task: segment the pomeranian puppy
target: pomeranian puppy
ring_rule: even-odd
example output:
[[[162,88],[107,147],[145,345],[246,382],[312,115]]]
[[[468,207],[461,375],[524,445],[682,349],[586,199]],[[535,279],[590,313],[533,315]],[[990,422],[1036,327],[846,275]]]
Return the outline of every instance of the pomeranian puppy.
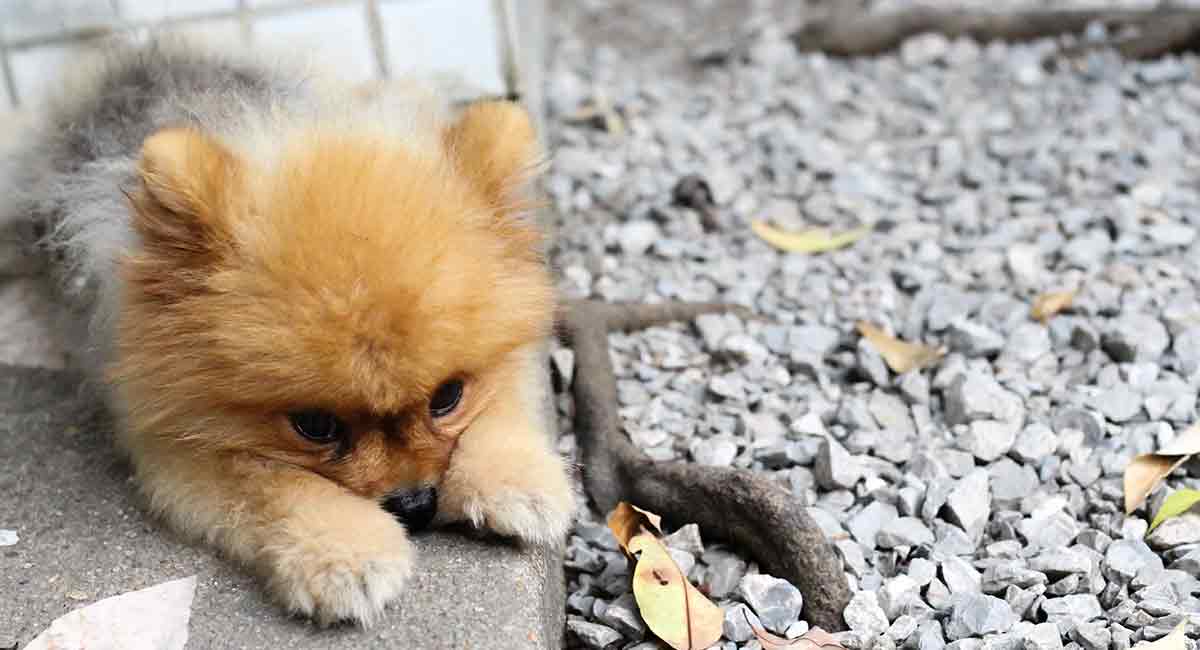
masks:
[[[347,620],[369,625],[402,590],[414,561],[408,533],[430,524],[462,522],[535,544],[561,544],[577,503],[563,461],[554,451],[544,356],[556,301],[529,187],[541,155],[529,117],[510,102],[482,102],[457,113],[424,98],[366,104],[348,91],[297,72],[162,39],[140,45],[113,46],[48,110],[42,127],[9,163],[8,224],[28,232],[61,294],[71,343],[102,386],[117,422],[117,433],[151,509],[181,533],[210,544],[262,574],[270,591],[286,608],[324,623]]]

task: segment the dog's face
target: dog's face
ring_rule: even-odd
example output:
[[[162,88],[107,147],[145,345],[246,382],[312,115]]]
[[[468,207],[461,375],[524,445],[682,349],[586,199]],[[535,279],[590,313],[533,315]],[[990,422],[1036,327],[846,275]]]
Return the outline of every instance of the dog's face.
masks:
[[[370,499],[404,498],[439,481],[460,434],[520,375],[513,352],[549,334],[553,309],[552,286],[540,252],[540,236],[527,211],[524,185],[538,154],[533,132],[524,113],[509,104],[481,104],[447,127],[436,147],[412,148],[373,137],[314,132],[288,142],[273,165],[250,162],[210,137],[188,130],[167,130],[151,136],[144,144],[140,187],[130,195],[141,248],[124,262],[126,286],[112,377],[124,395],[131,428],[175,445],[248,453],[309,468]]]

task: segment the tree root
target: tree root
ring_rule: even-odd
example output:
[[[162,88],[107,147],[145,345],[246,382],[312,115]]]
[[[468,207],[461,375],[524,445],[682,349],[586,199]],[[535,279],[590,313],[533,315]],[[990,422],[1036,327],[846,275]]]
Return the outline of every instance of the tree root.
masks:
[[[874,14],[855,11],[835,11],[826,17],[807,24],[791,34],[791,40],[800,52],[822,52],[835,56],[873,56],[896,49],[907,39],[922,33],[939,33],[949,38],[968,37],[981,42],[1000,41],[1024,41],[1084,31],[1089,24],[1099,22],[1111,28],[1136,28],[1136,36],[1115,39],[1099,45],[1113,48],[1127,58],[1148,58],[1195,49],[1200,43],[1200,10],[1167,6],[1145,9],[1082,10],[1039,10],[996,12],[916,7],[898,12]]]
[[[751,470],[702,466],[683,462],[656,463],[640,451],[624,433],[617,412],[616,381],[609,354],[608,332],[634,330],[673,321],[689,320],[700,314],[722,312],[746,313],[737,307],[710,303],[608,304],[592,300],[565,303],[558,317],[560,336],[574,350],[576,367],[572,388],[575,404],[575,435],[586,490],[599,510],[606,513],[623,500],[660,515],[668,525],[698,524],[706,535],[729,542],[748,552],[766,572],[794,583],[804,595],[804,620],[832,632],[845,629],[842,613],[850,596],[839,558],[817,524],[809,516],[803,504],[774,481]]]

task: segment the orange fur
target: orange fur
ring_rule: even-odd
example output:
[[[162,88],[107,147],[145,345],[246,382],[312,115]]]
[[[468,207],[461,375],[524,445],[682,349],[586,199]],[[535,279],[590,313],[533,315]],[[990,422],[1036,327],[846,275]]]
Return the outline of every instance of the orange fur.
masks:
[[[553,288],[540,251],[540,233],[528,217],[527,182],[539,154],[527,116],[513,105],[496,103],[471,108],[442,134],[440,151],[422,149],[372,133],[312,128],[284,143],[273,165],[246,158],[213,136],[178,128],[148,137],[142,150],[141,187],[130,196],[134,223],[142,244],[122,265],[126,285],[118,318],[117,353],[109,373],[124,417],[122,437],[154,506],[181,530],[212,542],[263,572],[275,593],[290,608],[326,621],[348,618],[369,623],[399,590],[409,566],[404,530],[373,502],[398,489],[441,483],[446,503],[441,520],[467,520],[542,543],[561,539],[575,505],[563,468],[524,394],[532,372],[545,371],[530,353],[549,333],[553,310]],[[297,436],[286,414],[308,407],[333,411],[349,424],[351,443],[343,455]],[[464,403],[452,419],[434,422],[427,411],[431,394],[441,383],[455,378],[465,381]],[[543,516],[505,525],[508,498],[546,500]],[[492,485],[486,463],[510,462],[524,484]],[[493,449],[491,459],[454,458],[461,441],[465,449]]]

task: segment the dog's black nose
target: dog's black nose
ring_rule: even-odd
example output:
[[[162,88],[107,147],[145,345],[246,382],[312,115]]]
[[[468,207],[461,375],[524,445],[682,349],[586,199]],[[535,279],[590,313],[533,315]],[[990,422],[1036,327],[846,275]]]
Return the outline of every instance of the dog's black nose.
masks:
[[[399,492],[387,497],[383,503],[383,507],[405,525],[410,532],[421,530],[430,524],[437,512],[437,491],[436,487],[429,486],[410,491]]]

